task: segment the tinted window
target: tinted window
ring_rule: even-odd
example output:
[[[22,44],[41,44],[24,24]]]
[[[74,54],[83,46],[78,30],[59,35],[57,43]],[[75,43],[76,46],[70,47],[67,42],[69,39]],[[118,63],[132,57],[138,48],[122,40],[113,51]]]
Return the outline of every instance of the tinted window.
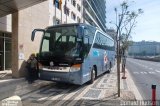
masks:
[[[47,52],[51,54],[55,57],[79,57],[80,55],[81,50],[82,46],[82,39],[80,38],[78,38],[77,26],[69,26],[64,27],[58,27],[47,29],[47,30],[44,35],[42,42],[41,53],[45,52],[45,53]]]
[[[104,49],[107,50],[105,49],[110,50],[114,50],[114,41],[102,34],[103,33],[98,32],[96,35],[95,41],[93,47],[95,48]]]
[[[101,48],[100,33],[98,32],[96,35],[95,41],[93,47],[97,48]]]
[[[92,27],[87,27],[86,29],[85,27],[84,34],[85,36],[89,37],[89,45],[91,46],[92,45],[95,33],[95,29],[91,28]]]
[[[84,30],[84,44],[83,48],[85,52],[85,56],[87,56],[88,52],[89,53],[91,46],[92,45],[95,33],[95,32],[94,28],[90,27],[86,27]]]

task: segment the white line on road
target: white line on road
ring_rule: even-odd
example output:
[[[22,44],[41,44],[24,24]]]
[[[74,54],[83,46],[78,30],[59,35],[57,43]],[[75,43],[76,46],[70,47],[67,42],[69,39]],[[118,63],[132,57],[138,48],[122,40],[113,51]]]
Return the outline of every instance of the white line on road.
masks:
[[[156,72],[146,72],[147,71],[141,72],[133,72],[133,74],[156,74],[157,71],[159,74],[160,72],[159,70],[156,70]]]
[[[160,73],[160,71],[158,70],[154,70],[159,73]]]
[[[132,72],[135,74],[139,74],[139,72]]]
[[[147,73],[154,74],[155,74],[155,72],[149,72]]]
[[[147,74],[147,72],[139,72],[142,74]]]

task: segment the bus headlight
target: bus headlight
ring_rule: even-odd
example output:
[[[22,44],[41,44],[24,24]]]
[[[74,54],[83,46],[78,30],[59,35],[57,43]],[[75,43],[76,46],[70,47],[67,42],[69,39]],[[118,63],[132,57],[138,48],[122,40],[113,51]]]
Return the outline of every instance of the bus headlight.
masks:
[[[74,64],[76,65],[72,65],[70,69],[71,72],[79,71],[81,67],[81,64]]]
[[[51,68],[52,67],[54,66],[54,62],[52,60],[50,63]]]

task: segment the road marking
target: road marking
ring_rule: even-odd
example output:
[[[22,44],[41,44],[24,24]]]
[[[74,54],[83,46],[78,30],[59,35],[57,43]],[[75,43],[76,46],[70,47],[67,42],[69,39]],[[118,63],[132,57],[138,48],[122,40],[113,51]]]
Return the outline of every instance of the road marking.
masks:
[[[155,70],[156,72],[145,72],[147,71],[141,72],[133,72],[133,74],[156,74],[157,71],[159,74],[160,72],[159,70]]]
[[[139,72],[132,72],[135,74],[139,74]]]
[[[147,72],[139,72],[142,74],[147,74]]]
[[[43,97],[41,98],[40,98],[36,101],[41,101],[47,99],[49,97]]]
[[[147,73],[154,74],[155,74],[155,72],[149,72]]]
[[[160,71],[158,70],[154,70],[159,73],[160,73]]]

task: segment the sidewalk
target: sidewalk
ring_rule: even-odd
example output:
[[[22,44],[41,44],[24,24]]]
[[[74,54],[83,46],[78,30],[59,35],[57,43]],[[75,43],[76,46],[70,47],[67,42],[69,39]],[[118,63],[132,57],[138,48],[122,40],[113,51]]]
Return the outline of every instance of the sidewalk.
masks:
[[[120,97],[118,97],[117,90],[117,74],[116,65],[109,74],[105,74],[102,78],[98,78],[96,81],[97,84],[93,85],[89,85],[88,88],[89,89],[84,90],[83,93],[82,93],[74,99],[79,101],[77,102],[72,102],[66,105],[69,106],[73,106],[75,105],[82,106],[80,105],[84,106],[88,105],[90,106],[94,105],[95,106],[120,106],[121,103],[123,103],[123,101],[131,101],[142,100],[142,98],[135,85],[130,75],[126,68],[126,75],[127,79],[122,79],[122,72],[121,75],[121,82],[120,86],[121,88],[121,92]],[[59,106],[66,103],[60,103],[62,104],[58,104],[55,106]],[[89,87],[90,86],[92,87]]]
[[[121,97],[118,97],[117,92],[117,75],[116,64],[112,69],[111,73],[106,73],[95,80],[96,81],[92,84],[85,84],[81,86],[69,85],[61,86],[64,84],[59,84],[59,85],[52,82],[46,81],[37,80],[32,84],[28,84],[26,80],[24,78],[20,79],[12,79],[5,81],[0,81],[0,87],[1,85],[0,92],[0,100],[17,95],[19,96],[22,101],[24,106],[30,105],[32,104],[44,106],[53,105],[59,106],[64,105],[62,106],[88,105],[97,104],[97,106],[101,105],[108,106],[119,106],[121,102],[121,101],[132,100],[142,100],[141,96],[138,91],[130,75],[126,69],[126,75],[127,79],[121,79]],[[121,76],[120,79],[122,77],[122,73],[121,72]],[[60,87],[57,86],[61,85],[60,86]]]
[[[143,99],[136,86],[128,70],[126,68],[125,70],[126,74],[125,72],[126,78],[127,79],[121,79],[121,84],[122,98],[126,91],[127,92],[131,92],[127,94],[130,94],[128,95],[133,94],[135,98],[135,100],[143,100]],[[127,96],[122,99],[127,100],[127,98],[131,99],[130,98],[128,98],[132,96]],[[123,76],[123,73],[121,73],[121,76]]]
[[[132,79],[132,78],[129,73],[127,69],[125,69],[125,73],[126,79],[122,79],[123,74],[120,70],[121,74],[120,72],[120,93],[121,91],[120,96],[118,99],[117,89],[117,72],[116,67],[115,70],[114,70],[110,73],[113,74],[113,77],[116,77],[116,78],[112,78],[110,79],[111,81],[109,82],[113,83],[111,82],[116,82],[116,84],[114,83],[115,86],[111,85],[114,87],[110,88],[109,92],[108,90],[106,94],[106,99],[111,100],[123,100],[121,101],[130,100],[143,100],[133,80]]]
[[[120,88],[121,93],[119,98],[117,92],[118,91],[117,88],[117,74],[116,65],[112,70],[110,74],[108,75],[110,76],[107,76],[105,75],[94,90],[102,90],[102,91],[101,95],[99,99],[87,98],[82,97],[83,102],[80,104],[84,105],[91,104],[89,105],[94,104],[96,103],[97,105],[98,106],[102,105],[107,106],[119,106],[122,101],[130,101],[143,100],[141,96],[132,79],[127,69],[126,70],[126,77],[127,77],[126,79],[122,79],[123,73],[119,74],[121,75],[120,80],[121,78],[120,82],[120,86],[121,90]],[[95,100],[97,101],[93,101],[87,102],[89,101],[86,101],[90,99],[91,100]],[[109,77],[108,79],[106,78]]]

